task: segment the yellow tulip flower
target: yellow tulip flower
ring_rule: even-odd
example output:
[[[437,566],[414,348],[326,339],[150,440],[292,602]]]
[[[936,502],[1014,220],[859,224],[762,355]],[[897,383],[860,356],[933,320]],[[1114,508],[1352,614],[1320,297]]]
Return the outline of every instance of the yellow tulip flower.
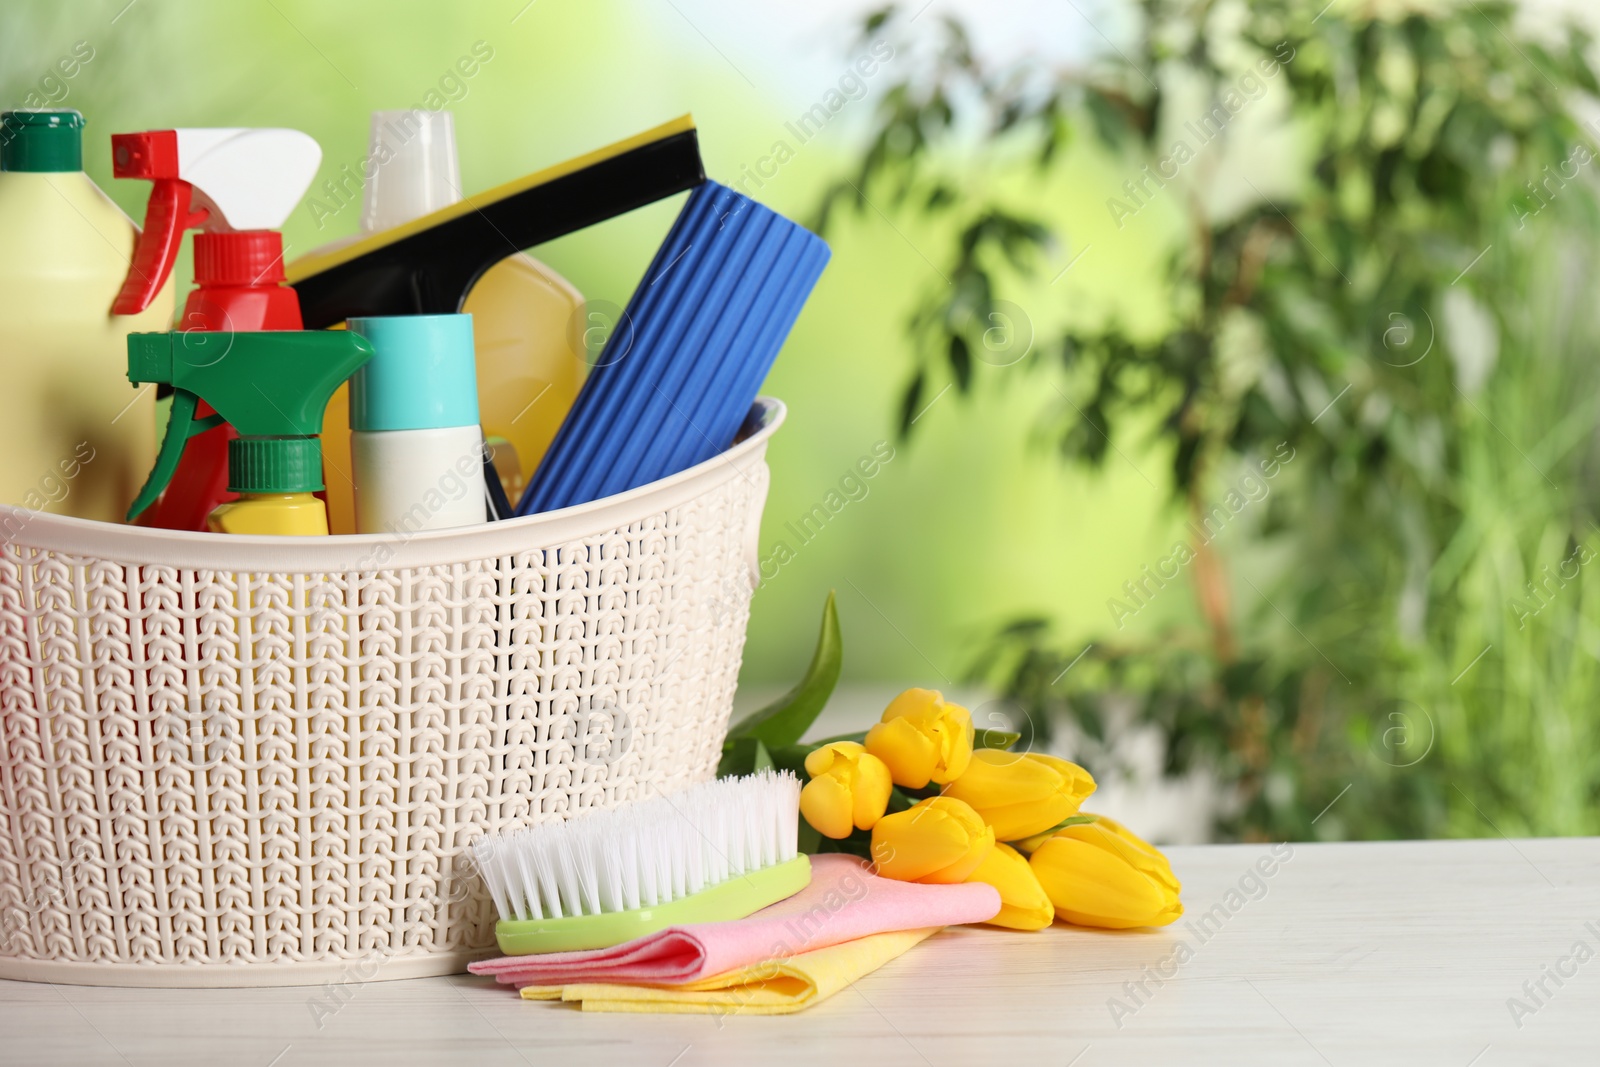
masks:
[[[1001,911],[988,924],[1020,930],[1039,930],[1052,924],[1054,916],[1053,905],[1030,867],[1028,860],[1007,844],[997,843],[968,878],[967,882],[981,882],[991,885],[999,891],[1002,901]]]
[[[1057,917],[1077,925],[1114,929],[1168,925],[1184,913],[1179,896],[1181,886],[1163,855],[1153,848],[1097,823],[1068,826],[1040,843],[1030,859],[1030,866],[1054,905]]]
[[[1082,802],[1094,791],[1095,782],[1085,769],[1063,759],[1038,753],[1013,753],[995,749],[982,749],[974,753],[966,770],[943,790],[944,795],[965,801],[994,829],[997,840],[1015,841],[1042,833],[1076,813]]]
[[[825,836],[836,839],[847,838],[854,828],[871,830],[886,810],[892,788],[888,768],[856,742],[843,741],[830,743],[812,751],[805,759],[805,769],[810,778],[801,791],[799,807],[807,822]]]
[[[1106,829],[1149,855],[1163,866],[1170,876],[1170,869],[1164,856],[1157,848],[1118,821],[1108,816],[1093,813],[1081,812],[1094,820],[1094,824]]]
[[[1181,891],[1181,884],[1173,873],[1169,861],[1160,850],[1116,820],[1104,815],[1093,814],[1094,825],[1111,832],[1121,842],[1113,842],[1113,846],[1123,853],[1138,868],[1167,885],[1175,892]]]
[[[921,788],[932,782],[942,785],[956,778],[966,769],[973,752],[973,728],[967,708],[945,702],[939,691],[913,688],[905,691],[891,701],[878,723],[867,732],[865,748],[888,766],[894,783],[907,788]]]
[[[1165,857],[1151,844],[1111,817],[1094,813],[1079,811],[1077,815],[1099,825],[1150,854],[1162,864],[1166,863]],[[1016,848],[1024,854],[1031,854],[1041,843],[1058,833],[1054,828],[1040,834],[1013,842]]]
[[[967,804],[945,797],[931,797],[906,810],[883,816],[872,830],[871,852],[878,875],[896,880],[940,884],[955,884],[967,880],[994,847],[994,833]]]

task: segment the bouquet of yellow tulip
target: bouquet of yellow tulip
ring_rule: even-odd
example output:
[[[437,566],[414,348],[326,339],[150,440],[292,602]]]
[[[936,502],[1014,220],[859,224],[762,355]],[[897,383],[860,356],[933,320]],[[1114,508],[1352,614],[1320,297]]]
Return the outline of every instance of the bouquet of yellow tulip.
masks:
[[[825,704],[838,678],[841,649],[834,598],[829,594],[817,651],[805,678],[786,698],[752,715],[731,730],[719,773],[744,773],[761,766],[788,767],[801,774],[802,847],[811,852],[848,851],[869,858],[880,876],[925,883],[985,882],[999,890],[1003,909],[990,923],[1018,930],[1040,930],[1058,919],[1077,925],[1113,929],[1167,925],[1181,916],[1180,885],[1162,853],[1113,819],[1079,810],[1096,785],[1084,768],[1048,754],[1008,751],[1020,735],[996,730],[975,733],[969,712],[932,689],[908,689],[890,702],[878,723],[861,733],[801,746],[800,739]]]

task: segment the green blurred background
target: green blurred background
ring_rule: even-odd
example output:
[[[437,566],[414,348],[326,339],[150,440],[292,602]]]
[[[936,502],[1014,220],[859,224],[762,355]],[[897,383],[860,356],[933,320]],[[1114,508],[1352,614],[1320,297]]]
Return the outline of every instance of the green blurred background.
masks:
[[[937,376],[921,395],[912,440],[900,440],[902,390],[917,355],[906,324],[921,296],[948,279],[952,223],[879,207],[836,213],[827,234],[835,256],[764,389],[789,404],[789,421],[769,450],[773,478],[763,526],[763,554],[787,540],[795,555],[755,596],[739,703],[785,687],[806,665],[826,591],[837,589],[845,637],[844,682],[821,732],[857,728],[902,686],[925,685],[963,693],[985,724],[1026,725],[1041,745],[1101,753],[1102,809],[1131,819],[1157,837],[1569,833],[1598,830],[1594,597],[1571,596],[1571,655],[1584,661],[1545,692],[1541,649],[1526,650],[1482,685],[1469,709],[1451,680],[1485,639],[1465,621],[1448,646],[1396,636],[1381,657],[1388,691],[1423,705],[1438,774],[1409,773],[1405,759],[1380,758],[1376,784],[1327,812],[1366,771],[1343,769],[1390,721],[1376,702],[1344,710],[1330,741],[1339,759],[1296,741],[1240,770],[1226,759],[1174,759],[1174,740],[1195,733],[1194,722],[1151,712],[1171,689],[1234,691],[1227,670],[1193,680],[1152,660],[1154,676],[1083,675],[1095,692],[1075,703],[1030,694],[1022,674],[995,674],[985,661],[996,631],[1021,618],[1049,620],[1046,678],[1109,630],[1108,600],[1180,539],[1187,515],[1174,494],[1174,454],[1156,406],[1120,412],[1104,463],[1063,462],[1052,434],[1038,432],[1041,410],[1074,405],[1018,359],[979,369],[977,388],[951,389]],[[366,157],[369,111],[413,106],[441,87],[452,97],[465,190],[485,188],[691,112],[709,175],[735,185],[783,139],[797,150],[772,177],[740,187],[794,219],[812,219],[827,188],[859,166],[883,93],[916,74],[923,55],[903,49],[803,145],[786,126],[834,89],[864,45],[855,35],[870,5],[837,1],[767,8],[714,0],[511,0],[466,4],[252,0],[226,4],[112,0],[8,4],[0,14],[0,98],[16,107],[35,91],[87,115],[86,169],[136,221],[149,186],[110,178],[110,133],[173,126],[289,126],[313,134],[324,150],[321,180]],[[1191,241],[1182,198],[1160,198],[1119,229],[1105,203],[1130,173],[1129,152],[1083,133],[1043,172],[986,145],[982,130],[957,130],[940,149],[973,194],[1021,202],[1051,229],[1030,270],[1009,274],[1004,295],[1024,307],[1023,344],[1115,323],[1132,338],[1161,336],[1182,309],[1166,279],[1173,256]],[[1037,5],[995,11],[977,1],[904,11],[902,29],[913,38],[954,12],[995,67],[1030,54],[1055,71],[1091,65],[1132,46],[1142,4]],[[533,251],[591,298],[624,304],[681,202],[677,197]],[[1493,412],[1498,431],[1446,440],[1445,448],[1486,457],[1479,478],[1450,488],[1456,502],[1480,500],[1483,523],[1509,500],[1497,466],[1556,422],[1593,378],[1553,371],[1542,379],[1555,395]],[[1565,480],[1550,501],[1515,503],[1497,586],[1478,590],[1486,618],[1544,561],[1562,559],[1589,501]],[[1118,641],[1179,645],[1204,622],[1189,583],[1177,583],[1116,633]],[[1233,132],[1256,147],[1236,170],[1274,196],[1293,188],[1294,143],[1275,138],[1270,107]],[[883,441],[895,457],[815,538],[800,546],[787,531]],[[1225,547],[1243,582],[1271,582],[1317,555],[1276,553],[1265,514]],[[303,205],[285,227],[289,258],[357,231],[359,205],[319,220]],[[1238,610],[1240,630],[1304,652],[1301,609],[1273,613],[1254,601]],[[1340,1],[1340,25],[1467,9],[1450,3]],[[44,86],[51,65],[82,40],[95,54],[70,81]],[[1584,417],[1540,463],[1592,450],[1592,419]],[[473,77],[449,83],[450,68],[481,40],[494,54]],[[1559,338],[1561,352],[1588,352],[1592,321]],[[1306,33],[1319,31],[1320,2],[1290,6]],[[1409,608],[1378,600],[1365,608],[1387,628]],[[1468,569],[1457,552],[1433,578],[1451,586]],[[1510,759],[1524,765],[1524,777],[1503,781],[1484,769]],[[1219,16],[1248,22],[1257,4],[1216,4]],[[1364,459],[1328,457],[1329,484]],[[1530,291],[1553,292],[1554,281],[1518,267]],[[1224,489],[1235,468],[1216,468],[1208,492]],[[1314,487],[1321,470],[1303,461],[1294,474]],[[1557,26],[1546,3],[1524,15]],[[1347,500],[1340,521],[1360,527]]]
[[[464,189],[475,192],[690,112],[696,118],[708,174],[730,184],[790,134],[784,128],[847,71],[851,8],[814,19],[728,25],[731,8],[683,6],[715,44],[667,2],[368,3],[332,5],[284,0],[226,4],[124,2],[8,5],[0,16],[5,100],[19,104],[54,60],[82,39],[96,49],[61,103],[87,115],[86,170],[138,222],[149,184],[111,179],[110,133],[175,126],[286,126],[310,132],[324,149],[317,185],[366,158],[370,110],[417,105],[476,40],[495,51],[453,102]],[[928,438],[897,454],[855,502],[762,588],[755,602],[743,678],[757,688],[790,680],[808,659],[818,611],[828,588],[840,589],[849,635],[845,679],[933,683],[962,674],[970,642],[1013,613],[1046,609],[1067,618],[1104,612],[1105,587],[1094,575],[1127,573],[1172,540],[1160,493],[1129,469],[1096,476],[1068,472],[1009,430],[1033,407],[1029,397],[1012,393],[967,406],[936,404],[921,425]],[[765,552],[879,441],[894,441],[896,393],[904,373],[903,324],[911,290],[934,272],[908,236],[852,224],[831,239],[835,255],[764,390],[789,405],[789,422],[771,446],[773,478],[762,537]],[[681,196],[536,250],[588,297],[624,304],[683,200]],[[779,211],[801,219],[814,210],[820,187],[848,158],[871,102],[855,101],[754,195]],[[1118,242],[1110,268],[1060,288],[1125,301],[1136,316],[1154,308],[1118,276],[1137,276],[1160,245],[1153,239]],[[304,204],[284,227],[289,259],[358,230],[357,204],[319,221]],[[1070,183],[1062,183],[1062,218],[1089,231],[1107,226],[1102,206],[1084,199],[1074,212]],[[176,277],[190,277],[186,244]],[[891,626],[861,598],[885,606]]]

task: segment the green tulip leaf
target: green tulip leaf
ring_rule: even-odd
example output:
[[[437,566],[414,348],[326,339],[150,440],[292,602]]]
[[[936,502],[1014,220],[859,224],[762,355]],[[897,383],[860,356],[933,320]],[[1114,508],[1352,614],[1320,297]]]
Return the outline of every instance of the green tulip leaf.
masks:
[[[814,855],[821,851],[822,835],[802,817],[800,820],[798,836],[798,851],[805,854]]]
[[[818,746],[806,745],[789,746],[766,748],[771,766],[778,771],[787,770],[796,774],[804,782],[810,778],[804,767],[806,757]]]
[[[885,814],[893,814],[910,809],[917,801],[908,796],[899,786],[891,788],[890,798],[886,808]]]
[[[1076,825],[1090,824],[1096,822],[1096,817],[1092,815],[1084,815],[1080,814],[1068,817],[1061,822],[1037,834],[1028,835],[1021,840],[1026,840],[1046,834],[1051,834],[1068,827]],[[1012,844],[1017,842],[1006,842]]]
[[[866,860],[871,860],[870,834],[857,830],[849,837],[839,840],[823,838],[819,846],[819,852],[850,854]]]
[[[777,701],[749,715],[729,731],[729,738],[736,741],[751,738],[757,739],[771,749],[796,745],[826,704],[836,685],[841,669],[842,648],[834,592],[830,591],[826,602],[817,646],[806,674],[790,692]]]
[[[1007,750],[1022,737],[1021,732],[1000,730],[987,728],[979,728],[974,731],[974,749],[992,749]]]
[[[745,775],[775,766],[771,753],[759,739],[744,738],[725,742],[717,771],[717,777],[728,777]]]
[[[865,745],[866,730],[851,733],[836,735],[821,740],[812,745],[812,748],[838,742],[852,742]]]

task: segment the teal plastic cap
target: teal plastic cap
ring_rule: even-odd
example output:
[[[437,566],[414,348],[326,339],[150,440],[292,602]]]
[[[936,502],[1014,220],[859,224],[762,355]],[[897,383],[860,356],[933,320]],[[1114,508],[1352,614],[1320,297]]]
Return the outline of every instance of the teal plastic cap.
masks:
[[[45,172],[74,172],[82,170],[82,132],[85,122],[80,112],[70,109],[18,109],[4,112],[0,117],[0,171]]]
[[[471,314],[450,314],[357,318],[349,319],[348,329],[368,340],[375,355],[350,378],[350,429],[365,432],[474,426],[480,423]]]

